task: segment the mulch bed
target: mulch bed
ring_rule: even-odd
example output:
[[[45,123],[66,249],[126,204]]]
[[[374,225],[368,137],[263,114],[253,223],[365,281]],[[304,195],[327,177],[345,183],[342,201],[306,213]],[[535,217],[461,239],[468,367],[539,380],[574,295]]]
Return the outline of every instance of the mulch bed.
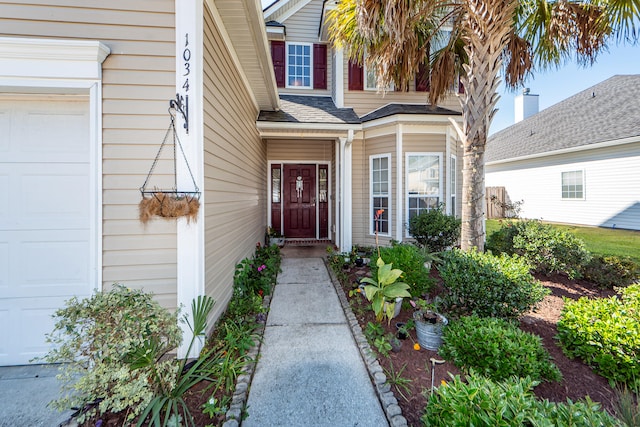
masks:
[[[543,382],[534,389],[534,393],[540,398],[556,402],[564,402],[568,398],[574,401],[590,396],[593,401],[600,402],[603,408],[612,413],[616,394],[615,390],[610,387],[607,380],[595,373],[586,365],[579,360],[566,358],[554,337],[557,333],[556,325],[564,305],[563,297],[574,299],[584,296],[591,298],[609,297],[615,293],[611,290],[601,290],[596,286],[583,280],[571,280],[560,274],[551,276],[537,276],[544,286],[550,289],[552,293],[545,298],[535,312],[527,313],[521,320],[521,329],[539,335],[554,361],[563,374],[563,381],[556,383]],[[409,426],[421,426],[420,417],[423,413],[432,384],[432,369],[431,358],[442,359],[436,352],[425,349],[414,350],[413,345],[417,340],[414,329],[409,339],[404,341],[399,352],[390,352],[389,357],[378,357],[379,364],[388,372],[392,369],[397,372],[404,367],[402,377],[410,379],[409,393],[401,389],[402,395],[394,388],[394,392]],[[363,330],[369,321],[375,322],[373,311],[366,309],[370,304],[362,297],[350,298],[354,312]],[[441,365],[436,365],[433,381],[435,387],[450,379],[450,374],[457,375],[461,371],[448,361]],[[353,267],[345,271],[349,283],[343,285],[346,295],[359,278],[368,273],[366,268]],[[389,325],[385,320],[382,324],[386,331],[395,334],[396,330],[395,322],[404,322],[412,316],[412,309],[404,307],[399,316],[393,319]],[[441,290],[439,277],[434,267],[431,274],[438,283],[432,292],[435,296]]]

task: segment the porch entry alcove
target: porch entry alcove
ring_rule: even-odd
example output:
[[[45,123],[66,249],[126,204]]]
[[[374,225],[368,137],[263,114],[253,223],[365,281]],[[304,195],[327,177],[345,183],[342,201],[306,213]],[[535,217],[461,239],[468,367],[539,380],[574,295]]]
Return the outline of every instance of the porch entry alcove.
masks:
[[[271,165],[271,217],[272,227],[289,239],[329,239],[329,193],[328,164],[302,163],[298,164],[278,163]]]

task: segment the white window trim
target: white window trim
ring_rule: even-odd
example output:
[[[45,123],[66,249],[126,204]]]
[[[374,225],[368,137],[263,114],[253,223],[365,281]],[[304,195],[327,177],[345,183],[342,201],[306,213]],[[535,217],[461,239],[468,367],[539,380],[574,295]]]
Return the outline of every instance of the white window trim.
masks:
[[[450,155],[449,160],[449,180],[448,184],[449,188],[449,198],[448,202],[453,206],[450,206],[450,214],[456,217],[457,193],[457,164],[458,164],[456,155]],[[456,203],[450,203],[454,197],[456,199]]]
[[[305,90],[313,89],[314,78],[313,74],[314,70],[314,58],[313,45],[312,43],[298,42],[285,42],[285,87],[288,89],[307,89]],[[310,86],[301,86],[289,85],[289,45],[296,45],[309,46],[310,54]]]
[[[444,195],[443,186],[443,154],[440,152],[405,152],[405,186],[404,190],[405,216],[405,220],[407,225],[406,230],[406,237],[411,238],[412,236],[409,232],[409,202],[410,195],[408,190],[409,184],[409,158],[413,156],[437,156],[439,164],[439,176],[438,195],[439,203],[443,203],[443,193]]]
[[[368,91],[378,91],[377,84],[376,84],[372,87],[368,87],[368,82],[367,75],[369,68],[365,63],[363,66],[363,90]],[[393,81],[385,90],[388,92],[394,91],[395,85],[394,87]],[[375,68],[373,71],[375,72]]]
[[[560,199],[563,201],[575,201],[586,200],[586,174],[584,169],[577,169],[573,170],[569,170],[561,171],[560,176]],[[582,197],[563,197],[563,175],[566,173],[573,173],[575,172],[581,172],[582,176]]]
[[[374,197],[373,190],[373,163],[374,159],[387,158],[388,175],[387,192],[386,196],[388,199],[388,222],[388,230],[386,233],[378,232],[379,236],[391,237],[393,228],[392,207],[392,176],[391,153],[385,153],[383,154],[369,155],[369,201],[368,199],[369,209],[368,226],[370,235],[375,237],[375,227],[372,218],[374,217],[373,200]],[[385,197],[383,196],[375,196],[376,197]]]

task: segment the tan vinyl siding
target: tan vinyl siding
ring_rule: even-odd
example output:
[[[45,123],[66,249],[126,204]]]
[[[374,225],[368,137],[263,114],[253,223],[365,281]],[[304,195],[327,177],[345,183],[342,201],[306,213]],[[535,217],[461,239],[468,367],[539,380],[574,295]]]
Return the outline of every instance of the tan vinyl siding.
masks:
[[[286,27],[286,34],[285,41],[295,43],[308,43],[310,44],[319,43],[318,33],[322,12],[323,0],[313,0],[303,7],[296,13],[287,19],[283,23]],[[295,94],[307,94],[331,96],[333,57],[331,47],[329,44],[327,50],[327,90],[287,88],[280,88],[280,93]]]
[[[267,156],[268,160],[283,161],[291,161],[328,162],[332,160],[334,148],[334,141],[312,140],[267,140]]]
[[[113,281],[154,292],[158,300],[166,307],[176,307],[176,230],[174,221],[153,220],[144,227],[138,220],[139,191],[168,126],[167,108],[169,100],[175,95],[174,82],[174,0],[113,0],[109,2],[78,0],[31,0],[23,2],[0,2],[0,36],[50,38],[100,41],[112,50],[103,65],[103,225],[103,285],[108,289]]]
[[[370,233],[369,216],[370,191],[369,172],[369,156],[388,154],[390,155],[390,198],[389,202],[391,209],[391,221],[389,226],[390,236],[379,236],[379,241],[380,245],[388,245],[395,234],[396,230],[396,177],[397,173],[396,162],[396,138],[394,134],[377,137],[369,138],[364,139],[362,154],[359,160],[360,166],[354,165],[353,189],[354,197],[357,191],[361,196],[357,205],[354,199],[353,211],[354,230],[353,237],[354,243],[366,245],[375,245],[375,236]],[[356,180],[355,168],[359,169]]]
[[[224,44],[221,31],[209,10],[205,6],[204,23],[205,52],[204,57],[204,165],[206,206],[205,217],[205,292],[217,301],[213,315],[217,318],[224,309],[232,294],[235,265],[244,258],[254,254],[256,243],[263,242],[266,225],[266,148],[257,131],[255,124],[258,111],[240,77],[240,72],[235,66],[230,52]]]
[[[360,117],[381,107],[390,103],[426,104],[428,100],[428,92],[415,92],[415,83],[411,82],[409,92],[389,91],[383,94],[373,90],[365,90],[357,91],[349,90],[348,59],[346,54],[343,69],[344,95],[344,106],[352,108]],[[456,111],[461,111],[461,107],[454,93],[440,103],[439,106]]]

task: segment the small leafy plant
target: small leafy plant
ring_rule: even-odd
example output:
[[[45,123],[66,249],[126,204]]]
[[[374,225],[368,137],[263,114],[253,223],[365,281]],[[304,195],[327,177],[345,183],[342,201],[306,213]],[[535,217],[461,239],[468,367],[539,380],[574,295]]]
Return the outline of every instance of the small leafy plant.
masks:
[[[444,207],[442,204],[437,208],[424,211],[410,219],[409,224],[409,232],[416,240],[419,246],[427,249],[432,252],[441,252],[457,244],[460,236],[461,228],[461,220],[452,215],[448,215],[444,213]]]
[[[77,421],[82,422],[87,418],[107,412],[118,412],[128,409],[128,421],[132,420],[140,414],[153,398],[155,393],[154,377],[163,377],[166,383],[173,384],[177,375],[178,365],[172,361],[165,361],[139,369],[131,366],[130,355],[138,349],[154,347],[153,351],[164,353],[180,345],[182,334],[178,326],[178,312],[172,314],[157,303],[150,294],[115,284],[111,291],[97,293],[91,297],[81,300],[72,297],[62,309],[57,310],[54,315],[56,322],[53,332],[47,335],[47,340],[55,346],[42,358],[49,363],[63,363],[59,377],[63,381],[61,397],[50,402],[53,408],[63,410],[74,407],[82,409]]]
[[[464,426],[499,426],[508,427],[515,426],[568,427],[619,427],[619,422],[605,411],[601,410],[599,405],[588,399],[578,402],[555,403],[544,400],[538,400],[531,390],[537,383],[529,378],[514,377],[498,382],[471,372],[464,381],[460,376],[453,377],[452,381],[440,386],[430,399],[421,420],[424,426],[437,427]]]
[[[458,316],[475,314],[481,317],[515,318],[535,307],[549,292],[546,288],[539,283],[530,273],[530,266],[522,257],[503,254],[499,256],[495,256],[489,253],[482,253],[472,250],[467,252],[455,249],[447,252],[443,255],[443,262],[439,268],[440,275],[447,291],[442,299],[441,306],[448,314]]]
[[[588,264],[582,266],[581,273],[584,278],[596,284],[602,288],[611,289],[615,287],[622,287],[627,286],[640,280],[640,266],[628,257],[594,255]]]
[[[564,352],[570,357],[578,357],[602,375],[610,380],[610,384],[619,383],[636,387],[640,387],[640,284],[635,284],[619,290],[620,296],[598,299],[581,298],[577,301],[565,300],[565,305],[557,325],[559,339]]]
[[[547,274],[558,273],[565,273],[571,278],[579,278],[581,267],[589,262],[591,255],[587,250],[583,241],[571,233],[536,220],[526,220],[524,221],[507,221],[499,230],[487,238],[486,248],[496,253],[516,254],[525,258],[535,271]]]
[[[523,331],[512,323],[502,319],[494,318],[480,318],[475,316],[461,318],[444,329],[443,336],[443,344],[438,353],[446,359],[451,360],[457,366],[467,371],[472,369],[477,373],[497,381],[506,379],[512,376],[523,377],[529,377],[536,381],[546,380],[553,381],[559,381],[562,376],[559,370],[551,361],[549,353],[544,349],[540,337]]]
[[[401,269],[392,269],[392,264],[387,264],[379,257],[376,264],[378,269],[377,274],[377,280],[366,277],[360,281],[369,284],[364,287],[366,298],[370,301],[378,323],[385,317],[390,321],[393,317],[396,303],[394,299],[398,298],[411,297],[411,295],[408,291],[409,287],[406,283],[397,281],[403,273]]]
[[[393,242],[391,247],[380,247],[380,257],[390,264],[403,271],[402,280],[410,286],[410,293],[414,296],[419,296],[429,292],[434,284],[434,280],[430,278],[429,271],[424,267],[425,259],[425,255],[419,248],[412,244]],[[371,275],[376,278],[378,268],[376,263],[371,266]]]

